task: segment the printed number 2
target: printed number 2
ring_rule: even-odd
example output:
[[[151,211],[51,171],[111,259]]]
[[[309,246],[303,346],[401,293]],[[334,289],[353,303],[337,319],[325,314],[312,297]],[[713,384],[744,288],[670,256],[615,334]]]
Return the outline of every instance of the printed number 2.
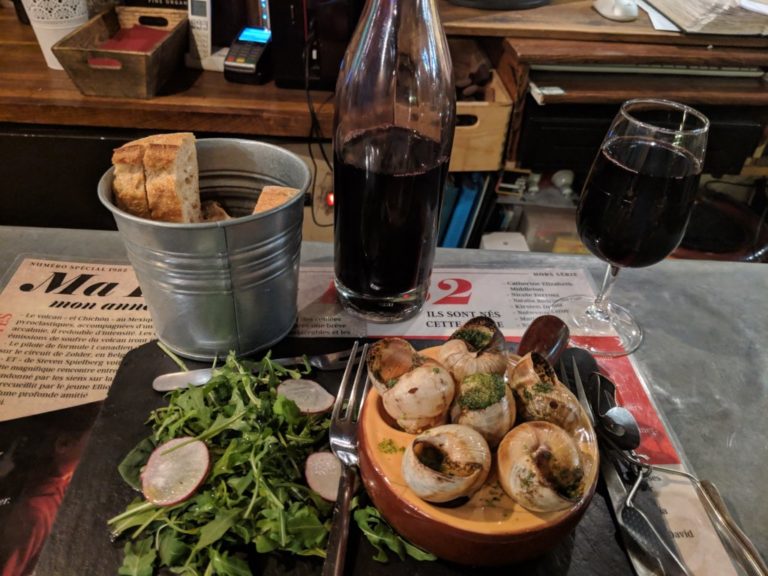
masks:
[[[434,302],[434,306],[443,304],[450,305],[463,305],[468,304],[471,296],[472,284],[469,280],[458,278],[449,278],[438,281],[437,288],[448,293]]]

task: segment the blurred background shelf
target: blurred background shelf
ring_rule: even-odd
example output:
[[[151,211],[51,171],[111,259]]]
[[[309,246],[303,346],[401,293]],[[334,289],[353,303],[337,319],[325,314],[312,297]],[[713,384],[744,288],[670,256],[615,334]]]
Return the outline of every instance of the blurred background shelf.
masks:
[[[505,169],[546,178],[557,171],[572,170],[574,201],[609,122],[623,99],[646,95],[673,97],[702,109],[713,121],[706,170],[716,179],[737,178],[753,192],[738,200],[749,213],[764,218],[761,182],[768,174],[765,146],[768,139],[768,86],[765,79],[541,70],[541,66],[627,64],[750,66],[768,70],[768,37],[697,35],[654,31],[644,11],[635,22],[608,22],[591,8],[591,0],[552,0],[549,6],[519,11],[489,11],[457,6],[446,0],[437,0],[443,24],[452,41],[473,40],[481,49],[494,72],[492,89],[482,101],[458,104],[477,118],[487,137],[480,138],[468,129],[456,139],[452,169],[464,179],[475,173],[489,181],[469,231],[463,232],[458,244],[476,247],[487,232],[523,233],[531,249],[578,249],[559,230],[571,206],[525,194],[517,201],[495,193]],[[113,226],[95,199],[95,184],[108,165],[111,149],[133,138],[160,131],[190,130],[202,137],[221,135],[263,139],[284,145],[303,156],[316,172],[314,198],[308,199],[305,234],[310,239],[332,240],[332,209],[326,201],[333,184],[329,166],[323,159],[320,147],[329,155],[333,116],[332,91],[280,88],[273,81],[261,86],[228,83],[221,73],[180,68],[156,97],[146,100],[83,96],[65,73],[47,68],[31,28],[19,22],[13,9],[0,9],[0,149],[3,156],[0,178],[8,184],[0,195],[0,224],[96,228]],[[53,198],[48,191],[53,173],[63,193]],[[73,172],[64,150],[79,160],[79,169]],[[544,230],[556,230],[552,241],[542,239]]]

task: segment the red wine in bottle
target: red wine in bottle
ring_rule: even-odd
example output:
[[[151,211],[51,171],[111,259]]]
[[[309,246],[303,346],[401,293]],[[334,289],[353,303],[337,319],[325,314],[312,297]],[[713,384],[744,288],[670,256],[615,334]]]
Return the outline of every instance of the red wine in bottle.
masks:
[[[434,0],[368,0],[343,62],[336,90],[334,133],[334,186],[335,206],[334,257],[335,283],[339,299],[348,311],[370,320],[386,322],[403,320],[417,313],[426,299],[437,240],[439,210],[449,162],[455,122],[455,92],[449,51]]]

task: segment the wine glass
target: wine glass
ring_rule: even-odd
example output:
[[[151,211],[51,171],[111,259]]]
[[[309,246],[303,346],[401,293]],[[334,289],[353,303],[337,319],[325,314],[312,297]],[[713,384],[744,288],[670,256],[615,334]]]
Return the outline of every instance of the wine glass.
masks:
[[[617,346],[615,338],[587,338],[584,347],[596,355],[619,356],[631,353],[640,345],[644,333],[628,310],[608,300],[609,291],[620,269],[649,266],[663,260],[678,246],[683,237],[693,206],[705,153],[709,124],[705,116],[689,106],[662,99],[633,99],[625,102],[613,120],[594,161],[582,191],[577,211],[577,228],[581,240],[593,254],[608,263],[602,285],[596,298],[584,295],[570,296],[559,299],[552,303],[551,312],[561,317],[571,328],[572,333],[587,336],[617,336],[621,346]]]

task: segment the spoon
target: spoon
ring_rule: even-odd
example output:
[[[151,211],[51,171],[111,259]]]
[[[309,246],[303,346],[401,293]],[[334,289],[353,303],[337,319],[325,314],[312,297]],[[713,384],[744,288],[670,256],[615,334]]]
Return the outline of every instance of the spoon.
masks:
[[[617,404],[615,397],[615,385],[606,377],[599,372],[599,367],[593,356],[588,351],[578,348],[570,348],[564,354],[562,363],[563,377],[570,382],[574,382],[577,374],[591,375],[588,381],[589,389],[584,392],[592,409],[595,420],[595,431],[606,439],[615,447],[621,450],[631,451],[639,447],[641,439],[639,426],[633,414],[627,409]]]
[[[638,424],[635,418],[631,412],[622,406],[614,406],[599,417],[604,431],[618,448],[629,451],[636,449],[640,444],[640,432]]]
[[[552,315],[543,315],[534,319],[525,330],[517,349],[517,354],[523,356],[530,352],[537,352],[546,358],[550,364],[555,365],[566,347],[569,340],[569,327],[559,318]]]
[[[640,446],[641,436],[638,423],[632,412],[616,403],[616,396],[615,384],[599,372],[594,372],[591,379],[595,388],[593,393],[597,401],[595,405],[595,411],[600,424],[598,431],[608,437],[614,445],[622,450],[631,451]],[[608,410],[603,411],[603,405],[609,406]]]

